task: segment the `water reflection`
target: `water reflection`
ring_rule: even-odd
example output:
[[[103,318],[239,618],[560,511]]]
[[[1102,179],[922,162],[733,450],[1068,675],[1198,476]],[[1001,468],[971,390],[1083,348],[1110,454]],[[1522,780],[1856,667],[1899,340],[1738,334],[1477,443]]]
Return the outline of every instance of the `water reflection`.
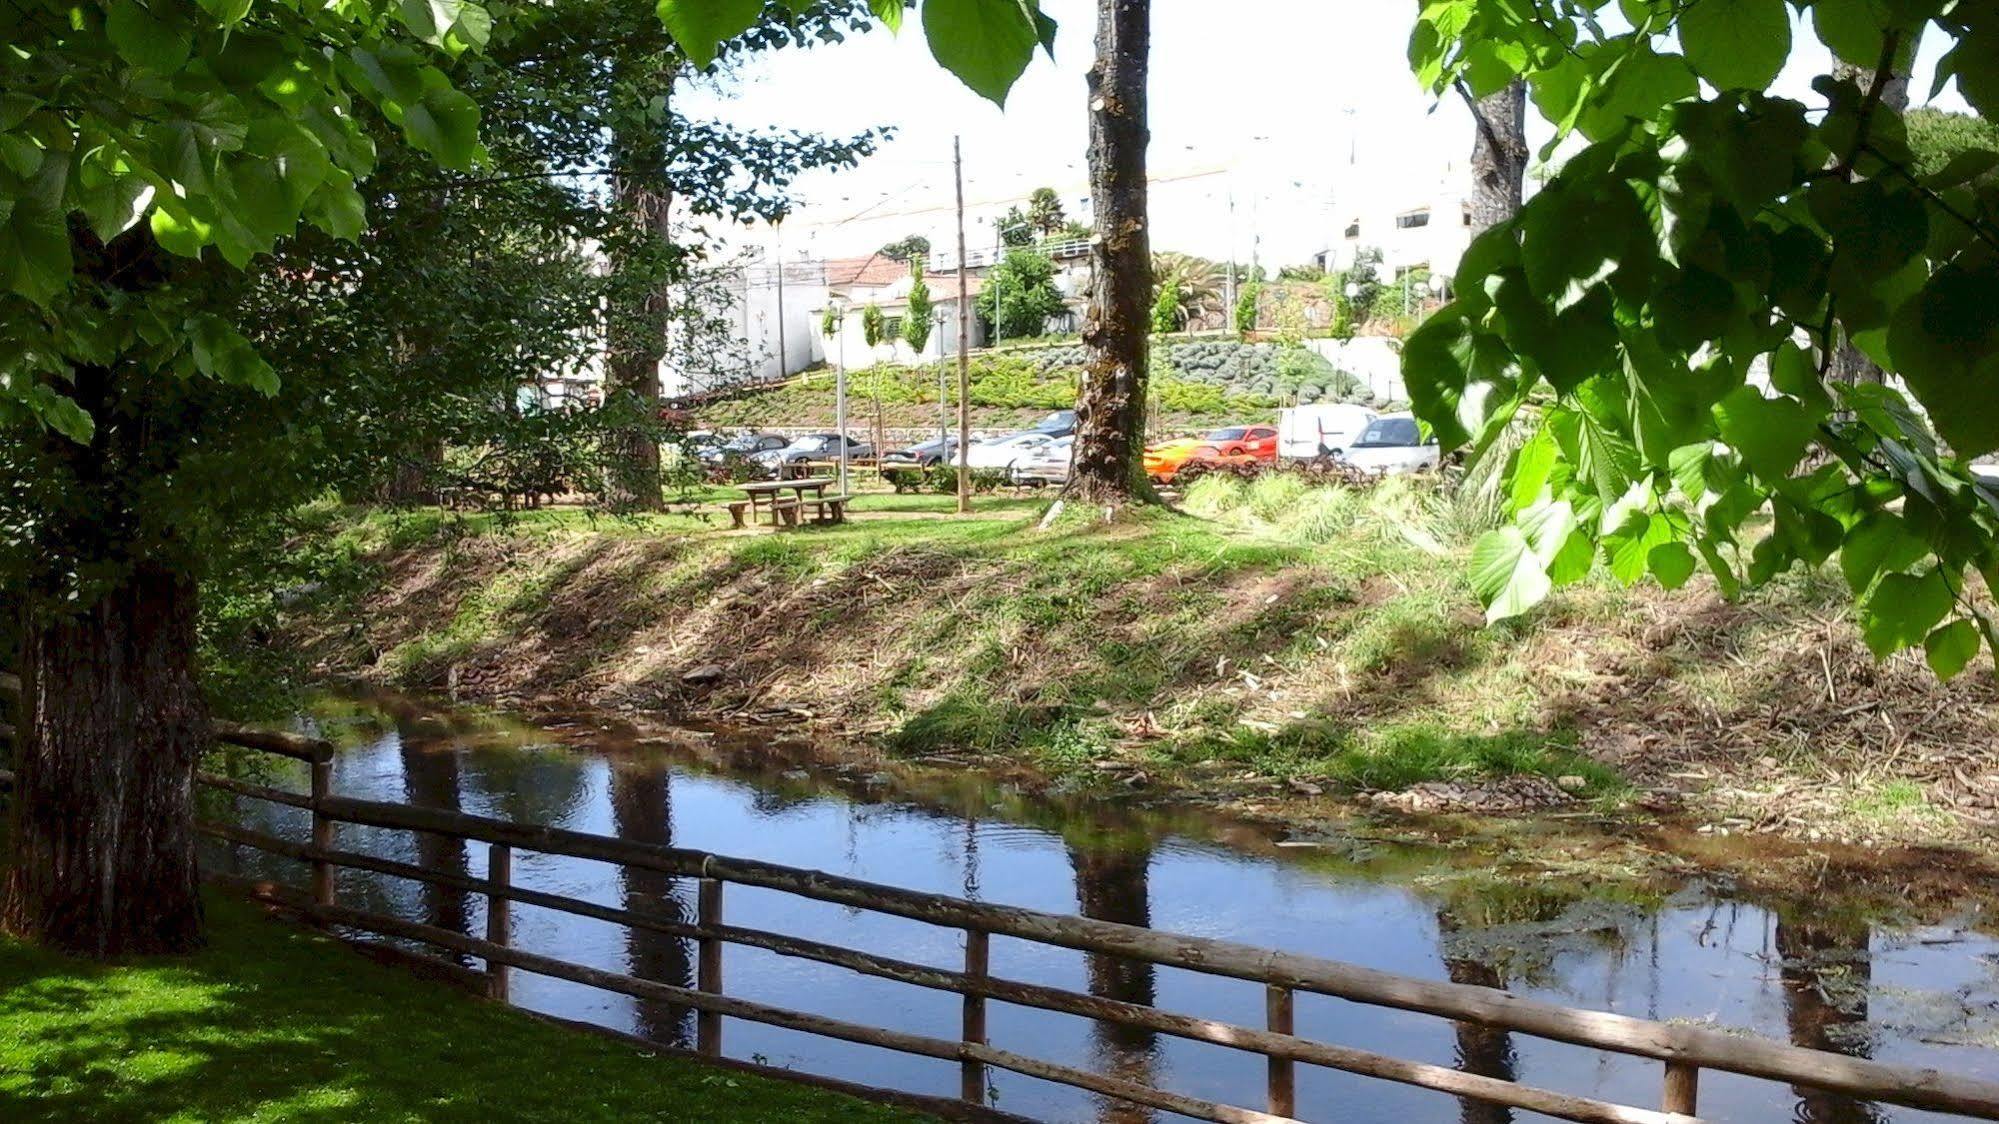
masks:
[[[345,748],[335,767],[335,791],[746,856],[906,886],[1338,958],[1405,975],[1491,986],[1571,1005],[1736,1027],[1810,1047],[1999,1077],[1999,942],[1965,922],[1889,923],[1831,892],[1766,902],[1686,873],[1602,883],[1518,865],[1499,870],[1469,849],[1335,839],[1321,848],[1279,849],[1266,830],[1190,811],[1135,812],[1082,798],[1036,799],[978,774],[814,770],[803,747],[689,734],[663,742],[588,725],[536,728],[415,706],[326,703],[312,720]],[[1299,1035],[1623,1103],[1656,1104],[1659,1066],[1497,1031],[1300,996]],[[1260,1107],[1266,1090],[1263,1060],[1216,1047],[995,1002],[990,1009],[994,1045],[1207,1099]],[[994,971],[1014,978],[1249,1026],[1264,1024],[1261,986],[1018,942],[994,941]],[[727,951],[730,994],[938,1038],[958,1035],[957,998],[743,949]],[[934,964],[956,965],[961,934],[897,919],[732,887],[729,921]],[[515,937],[524,948],[681,987],[695,979],[692,942],[528,907],[515,908]],[[956,1066],[730,1021],[724,1042],[729,1055],[946,1096],[957,1094]],[[1305,1119],[1380,1124],[1453,1119],[1481,1123],[1533,1118],[1387,1083],[1300,1066],[1297,1101]],[[682,921],[692,916],[693,886],[667,875],[524,853],[514,863],[520,885]],[[1717,1121],[1882,1122],[1939,1119],[1726,1076],[1702,1083],[1703,1116]],[[692,1012],[673,1004],[639,1003],[524,973],[515,977],[515,1003],[685,1046],[693,1042]],[[347,871],[339,886],[343,902],[462,930],[483,928],[480,896]],[[1163,1115],[995,1071],[996,1106],[1040,1120],[1149,1123]],[[460,873],[484,860],[447,839],[343,826],[341,847]],[[236,814],[259,829],[303,839],[307,821],[295,810],[243,802]],[[247,854],[244,872],[303,883],[296,865]]]
[[[1869,926],[1849,920],[1801,918],[1780,913],[1775,926],[1774,942],[1785,999],[1786,1020],[1792,1044],[1864,1058],[1871,1057],[1868,1047],[1868,1003],[1872,976]],[[1873,1105],[1799,1086],[1794,1119],[1801,1124],[1876,1124],[1885,1118]]]
[[[617,762],[611,767],[609,801],[615,835],[625,839],[668,846],[673,845],[670,772],[634,762]],[[648,929],[627,928],[625,972],[635,977],[684,988],[694,985],[692,942]],[[670,921],[692,920],[677,894],[677,880],[671,875],[631,866],[618,867],[624,908]],[[637,1033],[673,1048],[692,1048],[693,1010],[684,1006],[647,999],[636,1001]]]
[[[1084,917],[1144,927],[1151,927],[1148,881],[1152,850],[1098,851],[1070,844],[1067,855],[1074,872],[1078,910]],[[1090,1024],[1097,1070],[1134,1084],[1153,1085],[1158,1035],[1146,1029],[1096,1021]],[[1085,954],[1088,991],[1092,996],[1150,1007],[1155,1005],[1157,967],[1146,962],[1098,954]],[[1097,1118],[1104,1124],[1148,1124],[1156,1118],[1151,1110],[1103,1097]]]

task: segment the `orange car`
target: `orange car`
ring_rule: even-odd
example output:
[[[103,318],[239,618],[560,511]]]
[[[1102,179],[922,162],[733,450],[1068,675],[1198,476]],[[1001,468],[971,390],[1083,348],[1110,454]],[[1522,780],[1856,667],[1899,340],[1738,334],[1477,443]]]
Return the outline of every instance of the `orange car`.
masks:
[[[1170,483],[1188,463],[1239,463],[1249,461],[1274,463],[1277,457],[1278,431],[1274,426],[1231,426],[1213,431],[1201,438],[1181,438],[1149,446],[1144,453],[1145,471],[1158,483]]]

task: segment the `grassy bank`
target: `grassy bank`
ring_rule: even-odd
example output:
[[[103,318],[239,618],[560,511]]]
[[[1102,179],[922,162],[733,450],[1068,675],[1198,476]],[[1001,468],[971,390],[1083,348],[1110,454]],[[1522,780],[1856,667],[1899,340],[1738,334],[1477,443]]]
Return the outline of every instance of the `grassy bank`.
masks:
[[[709,511],[622,521],[556,511],[512,519],[321,510],[289,560],[312,591],[290,608],[283,635],[325,672],[512,703],[579,702],[726,719],[810,723],[912,756],[1000,756],[1030,763],[1065,783],[1205,795],[1350,795],[1403,808],[1507,811],[1583,801],[1632,809],[1681,803],[1722,828],[1771,828],[1860,839],[1973,840],[1999,805],[1993,748],[1999,724],[1989,675],[1938,686],[1916,659],[1874,664],[1848,624],[1836,576],[1796,575],[1738,605],[1697,584],[1676,594],[1597,581],[1569,589],[1529,620],[1487,628],[1462,575],[1477,518],[1425,486],[1394,483],[1369,492],[1308,488],[1281,476],[1252,484],[1209,480],[1187,494],[1184,515],[1156,511],[1110,527],[1073,521],[1036,531],[1041,502],[985,497],[972,517],[945,516],[948,497],[866,496],[851,525],[786,534],[728,533]]]
[[[363,958],[335,942],[289,923],[270,921],[240,902],[210,900],[210,947],[195,956],[106,965],[72,959],[0,939],[0,1101],[9,1120],[66,1121],[530,1121],[721,1120],[807,1122],[913,1121],[914,1116],[802,1086],[645,1054],[634,1047],[557,1027]]]

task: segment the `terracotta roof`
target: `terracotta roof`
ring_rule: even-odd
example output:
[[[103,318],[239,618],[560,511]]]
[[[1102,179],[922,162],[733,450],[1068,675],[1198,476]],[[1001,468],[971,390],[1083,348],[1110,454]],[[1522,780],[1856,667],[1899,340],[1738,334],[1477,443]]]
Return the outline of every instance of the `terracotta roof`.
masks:
[[[824,262],[826,285],[836,288],[855,286],[879,287],[888,285],[910,274],[910,267],[905,263],[876,254],[862,258],[830,259]]]

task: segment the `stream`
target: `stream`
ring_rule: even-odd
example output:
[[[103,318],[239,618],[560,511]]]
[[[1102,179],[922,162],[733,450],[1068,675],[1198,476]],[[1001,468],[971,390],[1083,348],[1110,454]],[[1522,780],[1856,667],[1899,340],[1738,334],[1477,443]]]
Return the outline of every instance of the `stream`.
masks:
[[[915,889],[1257,944],[1419,977],[1501,987],[1561,1004],[1740,1029],[1803,1046],[1999,1079],[1999,936],[1969,905],[1959,916],[1911,916],[1813,891],[1771,901],[1697,869],[1620,879],[1561,865],[1482,864],[1478,847],[1396,842],[1357,835],[1285,840],[1282,831],[1197,809],[1135,809],[1086,795],[1032,795],[1015,782],[967,770],[821,766],[809,746],[774,742],[766,731],[640,731],[600,718],[529,720],[390,697],[322,696],[298,722],[341,746],[332,777],[338,795],[423,805],[789,864]],[[1623,1104],[1658,1104],[1660,1064],[1321,996],[1298,995],[1297,1034]],[[1266,1079],[1261,1056],[994,1002],[988,1017],[994,1046],[1225,1102],[1260,1108]],[[730,995],[955,1040],[959,997],[740,947],[727,948],[725,982]],[[1109,960],[999,937],[991,943],[994,974],[1251,1026],[1263,1025],[1261,985]],[[731,885],[728,920],[955,969],[963,952],[960,932]],[[729,1056],[928,1094],[956,1096],[957,1065],[728,1019],[723,1039]],[[691,987],[696,963],[688,941],[516,904],[513,939],[520,947],[635,976]],[[1305,1065],[1298,1066],[1299,1114],[1311,1121],[1488,1124],[1546,1118]],[[1947,1119],[1710,1071],[1701,1078],[1702,1117],[1718,1121],[1876,1122]],[[689,880],[524,851],[513,858],[516,883],[609,905],[694,915]],[[691,1048],[694,1013],[517,971],[511,997],[516,1005]],[[463,931],[483,933],[482,898],[351,869],[339,879],[341,902]],[[991,1104],[1039,1120],[1128,1124],[1177,1118],[995,1069]],[[482,874],[485,848],[425,835],[341,825],[337,846],[450,871]],[[211,841],[203,860],[219,868],[304,885],[301,865]],[[296,840],[309,836],[303,811],[238,799],[237,820]],[[300,788],[291,763],[244,755],[231,768]]]

